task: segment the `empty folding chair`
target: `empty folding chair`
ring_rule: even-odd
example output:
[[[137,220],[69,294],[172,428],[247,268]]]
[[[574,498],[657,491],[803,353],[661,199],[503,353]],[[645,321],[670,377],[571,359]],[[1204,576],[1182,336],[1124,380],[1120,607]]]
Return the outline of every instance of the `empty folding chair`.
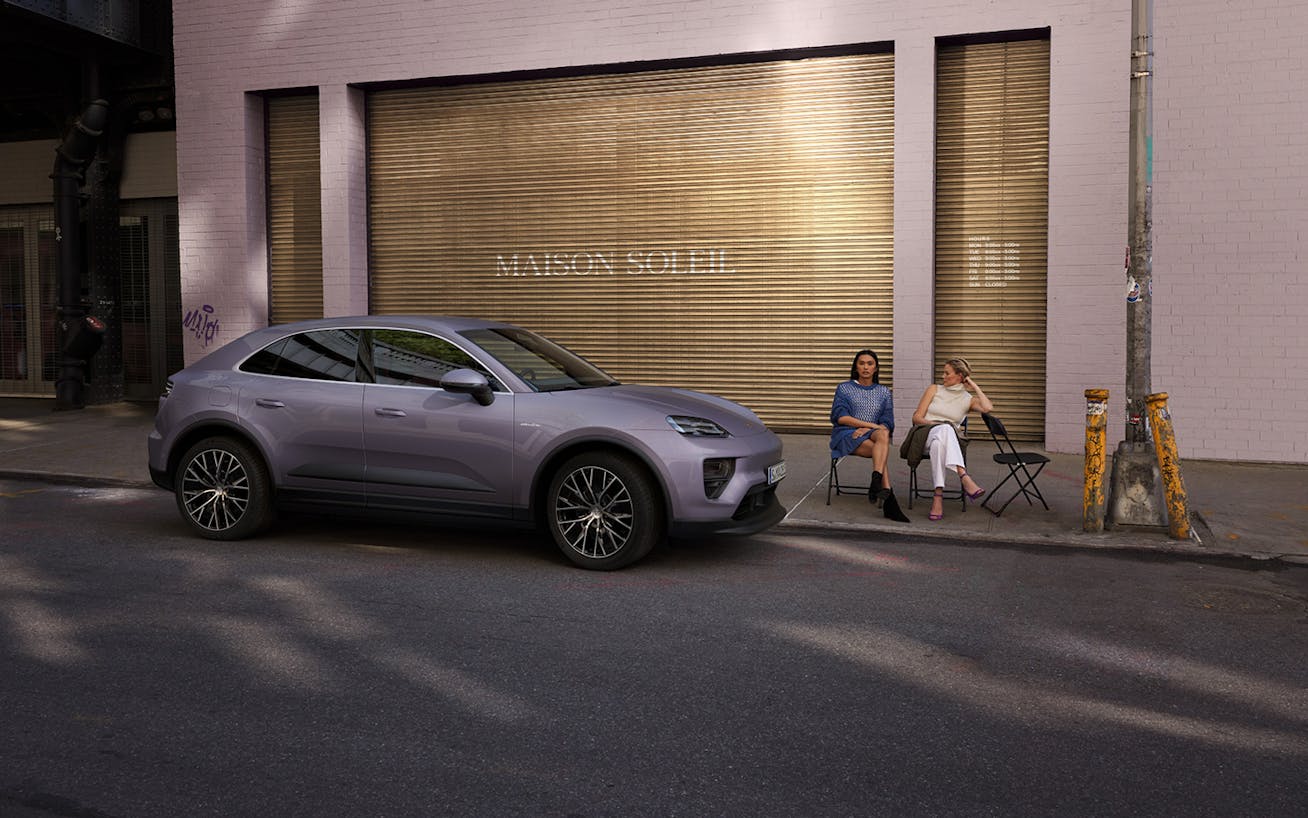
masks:
[[[1050,459],[1041,453],[1028,451],[1022,452],[1017,450],[1011,440],[1002,421],[992,414],[982,413],[982,419],[1000,451],[992,457],[994,462],[1008,467],[1009,473],[1000,483],[991,490],[982,505],[998,517],[1019,494],[1025,496],[1029,504],[1033,505],[1032,498],[1038,499],[1047,511],[1049,507],[1036,484],[1036,479]],[[1011,480],[1015,480],[1017,488],[998,510],[989,507],[989,503],[999,495],[999,490]]]

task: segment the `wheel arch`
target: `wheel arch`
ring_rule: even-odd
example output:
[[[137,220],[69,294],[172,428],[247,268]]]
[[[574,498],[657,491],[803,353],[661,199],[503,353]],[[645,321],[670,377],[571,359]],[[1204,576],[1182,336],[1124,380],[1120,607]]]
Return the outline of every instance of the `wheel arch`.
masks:
[[[271,471],[267,454],[257,439],[237,424],[222,420],[208,420],[197,424],[184,432],[175,439],[169,451],[165,473],[170,490],[175,487],[177,470],[180,460],[193,445],[203,439],[217,436],[233,438],[249,446],[260,459],[271,483],[276,489],[276,478]]]
[[[607,453],[630,458],[648,474],[657,490],[660,507],[667,526],[672,524],[672,510],[669,491],[665,478],[649,456],[639,449],[606,439],[583,439],[572,441],[552,452],[542,461],[533,478],[530,497],[529,517],[539,527],[546,526],[545,512],[548,506],[547,497],[551,480],[566,461],[576,455],[584,453]]]

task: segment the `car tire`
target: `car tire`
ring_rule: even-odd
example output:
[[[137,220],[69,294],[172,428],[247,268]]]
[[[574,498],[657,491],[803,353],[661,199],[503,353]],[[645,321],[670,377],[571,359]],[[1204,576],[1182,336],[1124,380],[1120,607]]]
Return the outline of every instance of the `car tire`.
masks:
[[[193,532],[204,538],[219,540],[237,540],[253,536],[272,522],[272,509],[270,481],[261,458],[248,444],[228,437],[213,437],[202,440],[191,447],[181,459],[174,479],[177,507]]]
[[[612,570],[626,566],[644,557],[663,538],[665,523],[659,495],[653,480],[645,468],[630,458],[608,452],[591,452],[573,456],[555,473],[549,485],[546,511],[551,535],[566,557],[580,567],[596,570]]]

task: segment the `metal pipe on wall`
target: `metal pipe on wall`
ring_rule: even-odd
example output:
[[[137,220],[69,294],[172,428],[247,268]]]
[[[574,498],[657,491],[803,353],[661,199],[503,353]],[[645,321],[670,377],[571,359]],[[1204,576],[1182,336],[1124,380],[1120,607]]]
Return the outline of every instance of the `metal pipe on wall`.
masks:
[[[98,346],[99,336],[103,334],[103,324],[88,316],[82,293],[83,253],[81,223],[82,188],[85,170],[94,157],[97,143],[108,120],[109,107],[105,100],[97,99],[89,103],[56,150],[56,158],[52,172],[56,226],[55,236],[58,291],[57,325],[61,351],[59,375],[56,380],[56,410],[78,409],[84,406],[86,362]]]

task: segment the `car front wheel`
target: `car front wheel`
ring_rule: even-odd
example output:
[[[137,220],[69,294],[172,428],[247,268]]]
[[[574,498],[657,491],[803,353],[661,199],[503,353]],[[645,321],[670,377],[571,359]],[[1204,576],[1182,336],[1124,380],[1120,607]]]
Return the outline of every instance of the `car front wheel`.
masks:
[[[548,495],[548,518],[551,535],[564,554],[577,565],[588,569],[611,570],[628,565],[644,557],[663,536],[664,522],[655,485],[645,469],[628,458],[611,453],[596,452],[577,455],[567,461],[551,480]]]
[[[227,437],[215,437],[200,441],[189,449],[180,462],[175,481],[175,491],[178,508],[193,531],[203,537],[218,540],[235,540],[252,536],[267,525],[272,517],[270,483],[261,459],[247,444]]]

